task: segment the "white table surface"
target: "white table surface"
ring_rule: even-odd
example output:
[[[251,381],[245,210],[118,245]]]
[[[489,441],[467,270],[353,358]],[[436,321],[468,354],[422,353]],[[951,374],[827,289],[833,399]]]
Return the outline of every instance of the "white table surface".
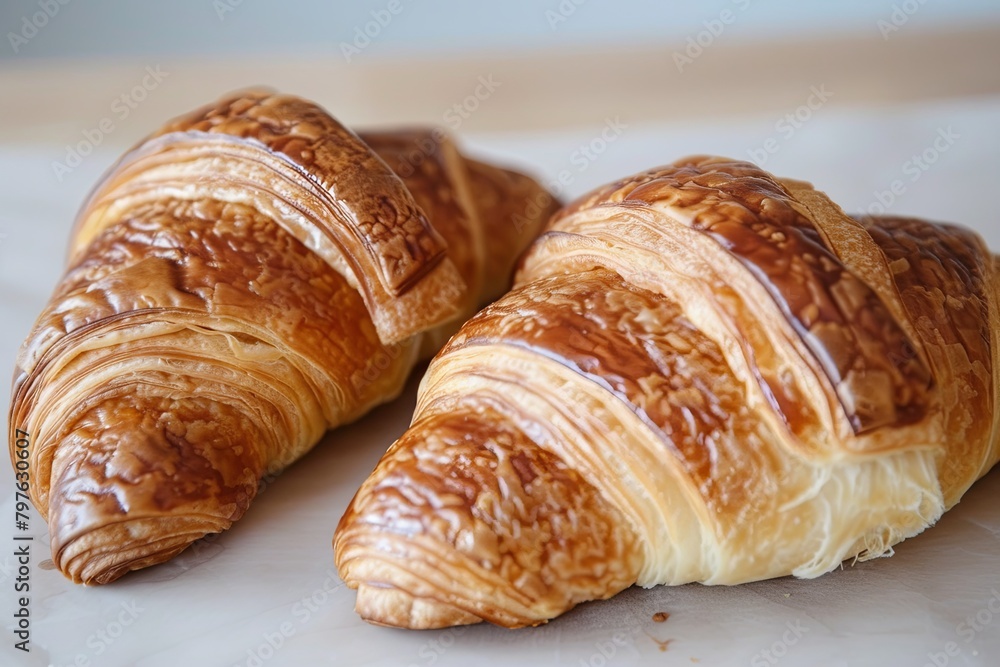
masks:
[[[414,400],[415,382],[401,399],[356,424],[332,433],[311,453],[267,486],[233,530],[193,547],[172,562],[130,575],[109,587],[76,587],[51,568],[44,521],[32,515],[31,653],[14,651],[14,492],[12,471],[0,473],[0,607],[4,622],[0,665],[276,666],[281,665],[694,665],[1000,665],[1000,470],[983,479],[937,526],[897,547],[895,557],[846,567],[813,581],[782,579],[730,588],[694,585],[650,590],[630,589],[610,601],[585,604],[547,626],[513,632],[485,625],[462,630],[411,632],[367,626],[353,614],[353,597],[333,571],[331,540],[336,523],[355,490],[393,439],[405,428]],[[864,109],[839,107],[835,96],[790,134],[777,115],[660,126],[631,124],[625,111],[619,120],[629,126],[593,161],[581,160],[575,149],[600,135],[602,126],[562,133],[466,136],[466,147],[528,167],[549,180],[568,169],[570,196],[612,179],[692,153],[715,153],[745,158],[772,136],[778,148],[764,166],[781,175],[810,180],[851,211],[867,207],[898,178],[905,188],[889,211],[960,222],[978,229],[995,249],[1000,247],[997,211],[1000,98],[977,98],[898,108]],[[60,274],[69,224],[86,191],[125,146],[103,146],[58,183],[51,165],[66,153],[59,144],[0,144],[0,377],[10,377],[15,352]],[[912,156],[927,151],[934,162],[914,180]],[[949,130],[954,138],[944,151],[933,148],[936,136]],[[0,384],[0,404],[8,405],[9,385]],[[656,611],[672,614],[665,623],[652,622]]]

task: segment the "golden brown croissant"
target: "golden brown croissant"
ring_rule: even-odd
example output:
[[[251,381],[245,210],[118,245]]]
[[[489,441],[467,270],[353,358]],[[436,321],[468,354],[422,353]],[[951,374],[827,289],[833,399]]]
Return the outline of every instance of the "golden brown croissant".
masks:
[[[367,621],[394,626],[429,628],[486,621],[510,627],[541,624],[585,600],[606,598],[633,584],[734,584],[784,575],[815,578],[850,558],[873,559],[930,525],[1000,458],[997,436],[998,264],[978,236],[962,228],[902,218],[855,221],[809,184],[775,178],[751,164],[697,156],[601,188],[560,211],[524,256],[513,290],[470,320],[432,362],[422,383],[411,427],[388,451],[340,521],[334,543],[339,573],[358,592],[356,609]]]
[[[285,467],[312,447],[326,431],[397,395],[414,363],[438,344],[480,305],[503,289],[514,261],[550,211],[530,204],[547,196],[537,183],[525,176],[464,158],[437,129],[355,136],[314,104],[291,96],[252,93],[231,97],[172,122],[125,155],[98,185],[80,213],[71,243],[68,271],[19,352],[9,422],[12,457],[17,428],[30,434],[30,496],[50,527],[53,561],[75,582],[106,583],[129,571],[168,559],[205,534],[226,529],[245,512],[263,476]],[[401,180],[385,163],[407,167]]]

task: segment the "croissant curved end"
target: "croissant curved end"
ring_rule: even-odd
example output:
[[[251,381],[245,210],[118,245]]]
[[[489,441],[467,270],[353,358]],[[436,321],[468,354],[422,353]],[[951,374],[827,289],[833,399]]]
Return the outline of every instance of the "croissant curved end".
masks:
[[[383,625],[429,628],[486,621],[512,628],[543,623],[560,611],[586,600],[608,597],[631,584],[637,575],[641,551],[628,521],[605,500],[597,490],[556,455],[537,447],[519,427],[492,411],[443,410],[427,416],[411,437],[421,439],[418,459],[411,458],[416,442],[405,435],[393,448],[382,471],[362,487],[339,526],[334,543],[337,566],[348,586],[358,589],[357,610],[366,620]]]
[[[246,455],[240,436],[252,437],[260,432],[235,409],[204,399],[179,400],[136,393],[105,399],[79,419],[76,427],[62,439],[63,450],[55,452],[48,498],[47,517],[50,526],[53,561],[74,582],[107,583],[132,570],[167,560],[204,535],[225,530],[244,513],[257,489],[259,458]]]
[[[362,618],[374,624],[389,627],[403,627],[413,629],[436,629],[480,623],[482,618],[445,603],[430,599],[418,598],[403,590],[366,584],[360,584],[357,588],[356,611]]]
[[[132,517],[118,524],[94,526],[93,530],[69,539],[58,536],[53,537],[53,562],[73,583],[92,584],[105,584],[113,582],[129,572],[164,562],[178,555],[197,540],[207,535],[228,529],[232,522],[195,517],[179,516],[165,520],[160,515],[146,518]]]

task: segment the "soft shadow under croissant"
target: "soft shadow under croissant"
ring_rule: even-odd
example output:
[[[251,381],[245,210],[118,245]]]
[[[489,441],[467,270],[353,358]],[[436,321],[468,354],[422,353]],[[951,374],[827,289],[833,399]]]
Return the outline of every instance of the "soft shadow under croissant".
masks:
[[[166,560],[205,534],[226,529],[247,510],[261,479],[300,458],[330,428],[352,420],[398,394],[415,360],[435,350],[474,309],[504,289],[514,261],[552,208],[551,196],[526,176],[464,158],[440,131],[421,130],[354,135],[313,103],[290,96],[252,93],[233,96],[172,122],[125,155],[100,182],[78,216],[66,274],[22,347],[16,366],[9,424],[13,457],[16,428],[31,433],[30,496],[49,524],[54,562],[74,582],[105,583],[135,569]],[[404,172],[400,179],[386,163]]]
[[[541,624],[583,601],[606,598],[633,584],[733,584],[786,575],[815,578],[851,558],[873,559],[932,524],[997,462],[998,262],[974,233],[959,227],[901,218],[852,219],[807,183],[778,179],[749,163],[697,156],[599,188],[559,212],[524,256],[513,290],[469,320],[429,366],[410,428],[388,451],[343,515],[333,543],[342,579],[358,590],[356,610],[371,623],[424,629],[485,621],[509,627]]]

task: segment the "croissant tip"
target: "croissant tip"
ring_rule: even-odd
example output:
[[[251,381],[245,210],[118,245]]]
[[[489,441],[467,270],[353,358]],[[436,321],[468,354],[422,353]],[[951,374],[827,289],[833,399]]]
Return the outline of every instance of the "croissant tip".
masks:
[[[364,620],[374,625],[412,629],[436,629],[480,623],[483,619],[451,605],[436,600],[416,597],[402,590],[392,587],[382,587],[365,584],[360,584],[357,589],[355,610]]]
[[[112,524],[95,529],[65,541],[60,540],[58,535],[53,536],[52,545],[53,560],[60,571],[74,583],[88,586],[109,584],[134,570],[138,570],[170,560],[206,534],[223,530],[228,527],[228,522],[221,526],[218,521],[208,522],[203,520],[174,517],[168,519],[180,530],[168,537],[157,540],[148,540],[164,522],[165,517],[145,517]]]

